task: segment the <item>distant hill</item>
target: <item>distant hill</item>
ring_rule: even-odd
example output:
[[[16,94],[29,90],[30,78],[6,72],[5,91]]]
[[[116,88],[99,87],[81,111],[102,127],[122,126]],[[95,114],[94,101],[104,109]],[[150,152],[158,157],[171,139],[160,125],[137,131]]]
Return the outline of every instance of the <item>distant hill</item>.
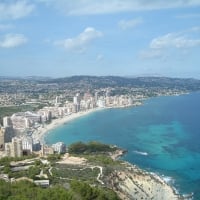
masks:
[[[13,93],[17,91],[18,92],[33,93],[40,93],[61,91],[65,90],[76,91],[83,91],[99,89],[108,88],[116,89],[122,91],[123,90],[129,91],[130,88],[133,89],[135,88],[144,90],[148,89],[156,90],[160,90],[164,89],[168,90],[170,89],[175,90],[179,90],[187,92],[196,91],[200,90],[200,80],[189,78],[180,78],[158,77],[153,76],[151,77],[131,77],[109,76],[74,76],[62,78],[55,78],[31,76],[32,77],[0,77],[0,93],[3,92]]]
[[[81,87],[86,86],[94,88],[111,87],[142,87],[140,88],[149,87],[160,87],[179,88],[191,90],[199,90],[200,88],[200,80],[189,78],[180,78],[158,77],[133,77],[133,78],[114,76],[74,76],[70,77],[61,78],[53,79],[49,79],[41,82],[46,83],[52,83],[68,85],[73,85],[77,87]]]

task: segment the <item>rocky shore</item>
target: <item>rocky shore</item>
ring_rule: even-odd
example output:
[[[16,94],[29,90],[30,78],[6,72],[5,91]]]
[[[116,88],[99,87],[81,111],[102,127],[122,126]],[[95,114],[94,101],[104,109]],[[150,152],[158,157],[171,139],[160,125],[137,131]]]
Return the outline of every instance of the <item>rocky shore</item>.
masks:
[[[138,199],[149,200],[179,200],[184,199],[181,195],[176,192],[176,190],[155,174],[144,171],[137,167],[126,162],[123,163],[125,169],[121,170],[115,170],[109,175],[111,176],[106,177],[106,182],[109,187],[117,193],[119,197],[123,200],[134,200]]]
[[[121,164],[123,167],[117,169],[111,172],[109,176],[105,177],[104,176],[104,181],[109,188],[115,191],[122,200],[136,200],[140,199],[147,200],[178,200],[189,199],[181,195],[170,185],[163,179],[161,177],[154,173],[148,172],[144,170],[141,169],[135,165],[133,165],[128,162],[123,161]],[[126,153],[127,153],[127,151],[122,149],[118,149],[109,156],[114,160],[116,160]]]

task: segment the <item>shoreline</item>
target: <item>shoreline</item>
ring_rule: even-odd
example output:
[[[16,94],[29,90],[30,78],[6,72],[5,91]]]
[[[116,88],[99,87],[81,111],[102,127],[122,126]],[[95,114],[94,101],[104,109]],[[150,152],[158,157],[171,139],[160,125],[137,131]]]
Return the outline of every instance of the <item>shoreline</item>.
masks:
[[[33,131],[32,136],[33,140],[38,141],[40,141],[41,144],[46,144],[44,137],[48,134],[48,132],[70,121],[89,114],[100,110],[109,109],[117,109],[132,107],[142,106],[144,102],[145,101],[152,98],[152,97],[148,98],[145,98],[135,104],[130,105],[116,106],[100,107],[96,107],[85,111],[81,111],[76,113],[70,113],[70,114],[63,117],[54,119],[48,124],[44,124],[44,125],[42,128],[41,126],[36,130]],[[189,93],[179,93],[181,94],[167,95],[163,95],[166,96],[174,96],[187,94]],[[161,96],[157,96],[155,97],[159,97]]]
[[[61,118],[57,118],[52,120],[51,123],[47,124],[43,124],[45,125],[42,127],[40,126],[37,130],[33,131],[32,136],[33,140],[36,141],[40,141],[41,144],[46,144],[45,140],[45,136],[51,131],[60,126],[78,118],[85,116],[94,112],[105,109],[106,108],[93,108],[88,110],[75,113],[72,113]]]
[[[45,123],[42,128],[42,126],[41,125],[38,129],[34,130],[31,137],[32,137],[34,141],[41,141],[39,142],[43,145],[46,144],[45,137],[49,132],[60,126],[69,122],[70,121],[74,120],[92,113],[98,111],[108,109],[118,109],[122,108],[135,107],[143,105],[143,100],[142,102],[126,106],[116,106],[100,107],[96,107],[85,111],[81,111],[76,113],[70,113],[70,114],[60,118],[52,119],[51,123],[47,124]]]
[[[117,172],[117,171],[114,172],[114,176],[117,180],[116,183],[117,183],[122,180],[122,184],[113,184],[113,188],[112,188],[122,199],[127,200],[128,200],[126,196],[127,195],[131,198],[136,198],[133,195],[134,192],[141,190],[140,192],[144,192],[144,196],[140,196],[140,194],[138,194],[139,198],[144,198],[145,194],[147,199],[151,196],[157,200],[163,199],[184,200],[191,200],[193,196],[193,192],[192,194],[181,194],[174,186],[170,181],[172,177],[168,177],[163,175],[158,174],[155,172],[149,171],[141,168],[133,163],[127,162],[129,161],[122,160],[123,163],[126,169],[126,171],[121,171]],[[118,150],[109,156],[115,161],[121,158],[125,154],[129,151],[122,149],[118,149]],[[159,194],[158,190],[159,191],[162,191],[163,194]],[[166,180],[170,178],[170,180]],[[151,191],[150,193],[150,189],[151,187]],[[134,174],[136,173],[137,175]]]
[[[111,179],[112,181],[112,188],[123,200],[134,199],[137,197],[137,199],[147,199],[162,200],[160,199],[166,200],[170,199],[177,200],[189,200],[189,196],[185,197],[178,192],[173,186],[168,183],[161,177],[155,173],[154,173],[144,170],[137,166],[126,161],[124,161],[124,170],[117,170],[112,173],[108,180]]]

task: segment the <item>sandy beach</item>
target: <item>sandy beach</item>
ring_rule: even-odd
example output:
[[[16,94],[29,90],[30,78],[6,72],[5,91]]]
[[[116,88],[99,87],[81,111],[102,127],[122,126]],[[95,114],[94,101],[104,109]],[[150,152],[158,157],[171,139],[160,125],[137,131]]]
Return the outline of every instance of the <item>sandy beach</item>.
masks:
[[[47,133],[51,130],[55,129],[57,127],[70,121],[78,118],[89,114],[96,111],[100,110],[105,109],[122,108],[127,107],[129,106],[109,106],[107,107],[98,107],[84,111],[82,111],[75,113],[71,113],[68,115],[61,117],[62,118],[53,119],[51,123],[50,124],[46,124],[42,125],[33,132],[32,137],[34,141],[40,141],[41,144],[45,144],[45,142],[44,138]],[[132,105],[130,106],[138,106],[143,104],[141,103],[137,103]]]
[[[41,144],[45,144],[45,142],[44,138],[46,134],[48,134],[49,131],[54,129],[59,126],[68,122],[72,120],[74,120],[80,117],[87,115],[91,113],[105,108],[95,108],[93,109],[92,109],[75,113],[72,113],[68,115],[61,118],[53,119],[51,123],[49,124],[44,124],[43,128],[41,125],[37,130],[36,130],[33,132],[32,137],[34,141],[40,141]]]

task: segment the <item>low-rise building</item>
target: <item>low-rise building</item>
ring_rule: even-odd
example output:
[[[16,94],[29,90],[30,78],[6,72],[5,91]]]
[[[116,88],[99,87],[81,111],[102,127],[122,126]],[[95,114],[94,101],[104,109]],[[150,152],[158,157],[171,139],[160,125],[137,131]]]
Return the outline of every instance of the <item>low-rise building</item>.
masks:
[[[39,186],[44,187],[49,187],[49,180],[35,180],[34,183]]]
[[[57,143],[52,145],[52,146],[54,150],[54,152],[58,153],[59,154],[67,152],[66,151],[66,146],[63,142],[59,142]]]
[[[46,145],[42,145],[41,148],[41,156],[45,156],[54,154],[54,149],[53,148]]]

